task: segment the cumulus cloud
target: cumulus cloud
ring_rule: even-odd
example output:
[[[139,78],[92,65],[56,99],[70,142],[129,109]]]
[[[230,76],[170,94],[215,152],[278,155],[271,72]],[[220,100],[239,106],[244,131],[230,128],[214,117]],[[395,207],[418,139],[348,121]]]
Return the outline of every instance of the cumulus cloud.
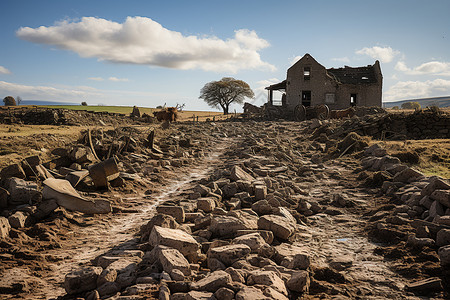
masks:
[[[396,70],[404,72],[410,75],[433,75],[450,76],[450,63],[446,62],[433,61],[422,64],[416,67],[411,69],[412,68],[407,67],[406,63],[402,61],[398,61],[395,67]]]
[[[58,88],[47,86],[35,86],[25,85],[0,81],[0,94],[19,94],[22,98],[27,99],[43,99],[51,101],[72,100],[83,99],[87,97],[97,97],[102,94],[95,90],[96,89],[82,87],[76,88]]]
[[[255,97],[253,101],[251,102],[256,105],[262,105],[268,101],[268,93],[266,89],[265,91],[265,87],[278,83],[282,81],[277,78],[269,78],[271,79],[267,79],[261,80],[256,82],[256,88],[253,88],[254,94],[255,92]],[[274,91],[274,97],[277,98],[277,97],[281,99],[281,93]]]
[[[366,55],[371,57],[374,59],[379,60],[384,63],[388,63],[392,61],[393,60],[395,56],[399,55],[401,52],[393,49],[390,47],[383,47],[375,46],[370,48],[366,47],[362,49],[356,51],[355,53],[361,55]]]
[[[255,31],[244,29],[237,30],[231,39],[223,40],[213,36],[207,37],[185,36],[179,32],[168,30],[158,23],[149,18],[143,17],[128,17],[123,24],[95,17],[83,17],[79,22],[63,21],[57,23],[53,26],[42,26],[37,28],[21,27],[16,33],[19,38],[35,43],[52,45],[57,48],[75,52],[82,57],[95,57],[102,61],[117,63],[139,64],[179,69],[200,69],[208,71],[235,72],[242,69],[264,69],[275,70],[274,66],[261,60],[259,51],[269,46],[268,42],[257,35]]]
[[[408,99],[432,97],[446,95],[450,94],[450,80],[438,79],[433,80],[421,81],[401,81],[390,87],[384,94],[384,100],[389,101]]]
[[[124,97],[130,100],[128,102],[137,104],[140,103],[148,105],[148,98],[163,99],[171,98],[175,99],[180,96],[173,93],[157,93],[136,91],[116,90],[104,90],[86,86],[59,86],[55,87],[49,86],[42,86],[26,85],[1,81],[0,82],[0,95],[20,95],[24,99],[30,99],[62,102],[67,101],[76,102],[88,99],[91,101],[105,101],[105,100],[114,105],[122,105]]]
[[[0,66],[0,74],[11,74],[11,71],[6,68],[2,66]]]

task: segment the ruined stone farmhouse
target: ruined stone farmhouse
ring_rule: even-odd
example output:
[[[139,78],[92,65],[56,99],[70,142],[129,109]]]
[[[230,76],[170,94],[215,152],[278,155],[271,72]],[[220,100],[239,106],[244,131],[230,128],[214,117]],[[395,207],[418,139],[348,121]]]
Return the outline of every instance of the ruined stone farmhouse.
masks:
[[[383,79],[379,61],[377,60],[374,64],[363,67],[355,67],[331,68],[327,69],[319,63],[310,55],[310,54],[306,54],[287,70],[287,79],[279,83],[267,87],[269,100],[269,105],[282,105],[289,109],[294,109],[297,105],[312,106],[323,104],[328,105],[330,109],[344,109],[350,106],[376,106],[381,107],[382,103],[382,83]],[[280,91],[284,93],[280,101],[275,100],[273,91]]]

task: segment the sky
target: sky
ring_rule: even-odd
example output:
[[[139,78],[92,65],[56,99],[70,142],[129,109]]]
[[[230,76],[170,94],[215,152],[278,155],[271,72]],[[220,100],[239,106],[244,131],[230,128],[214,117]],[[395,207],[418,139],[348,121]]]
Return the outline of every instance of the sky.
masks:
[[[201,88],[208,82],[230,77],[246,81],[255,92],[255,98],[246,100],[255,105],[263,105],[267,100],[266,86],[284,80],[288,68],[307,52],[326,68],[350,66],[354,67],[370,65],[379,59],[383,74],[383,102],[450,95],[450,1],[382,0],[375,1],[331,0],[301,1],[232,0],[158,1],[79,0],[75,1],[47,0],[0,0],[0,99],[9,95],[27,100],[41,100],[80,103],[84,101],[91,105],[118,105],[154,107],[161,105],[173,106],[185,103],[185,110],[213,110],[199,97]],[[233,105],[230,110],[241,111],[241,105]]]

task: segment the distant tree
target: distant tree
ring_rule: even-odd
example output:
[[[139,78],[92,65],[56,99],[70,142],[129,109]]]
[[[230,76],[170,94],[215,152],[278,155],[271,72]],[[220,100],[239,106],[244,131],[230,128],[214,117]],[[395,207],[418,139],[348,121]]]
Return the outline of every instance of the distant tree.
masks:
[[[84,106],[88,106],[87,102],[84,101],[80,103],[82,104],[80,105]]]
[[[393,106],[392,109],[395,110],[399,110],[399,106]]]
[[[421,105],[417,102],[406,102],[401,105],[402,110],[403,109],[420,109],[421,107]]]
[[[218,81],[213,81],[208,83],[201,89],[201,93],[199,98],[204,100],[209,106],[214,107],[221,107],[225,115],[228,114],[229,109],[229,105],[234,102],[241,104],[243,103],[245,97],[250,98],[254,98],[254,93],[246,82],[229,77],[225,77]]]
[[[19,96],[17,96],[16,99],[17,105],[20,105],[22,101],[22,98]]]
[[[16,101],[13,96],[8,96],[3,99],[3,101],[5,106],[16,106],[17,104],[16,105]]]

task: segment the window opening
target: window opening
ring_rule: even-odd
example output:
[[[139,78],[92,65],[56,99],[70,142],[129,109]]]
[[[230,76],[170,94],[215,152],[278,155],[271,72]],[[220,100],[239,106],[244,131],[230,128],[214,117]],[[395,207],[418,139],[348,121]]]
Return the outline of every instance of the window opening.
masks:
[[[350,105],[352,106],[356,106],[357,102],[357,94],[351,94],[350,97]]]
[[[304,67],[304,80],[310,80],[311,70],[311,68],[309,67]]]

